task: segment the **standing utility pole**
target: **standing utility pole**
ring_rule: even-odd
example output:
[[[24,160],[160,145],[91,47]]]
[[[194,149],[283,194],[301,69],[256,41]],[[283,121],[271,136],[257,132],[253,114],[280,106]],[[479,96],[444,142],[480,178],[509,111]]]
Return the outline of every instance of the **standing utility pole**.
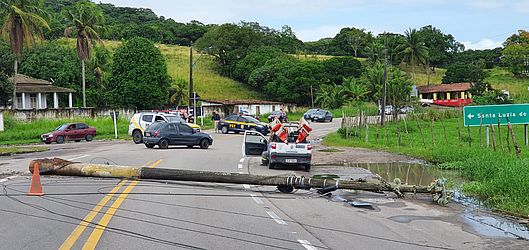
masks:
[[[312,106],[310,107],[314,108],[314,104],[313,91],[313,87],[311,84],[310,88],[311,98],[311,102]]]
[[[190,112],[190,107],[193,102],[193,96],[194,98],[193,92],[194,94],[193,87],[193,46],[192,48],[193,44],[191,41],[190,48],[190,67],[189,86],[189,97],[188,108],[188,112]],[[195,115],[194,113],[193,115]]]

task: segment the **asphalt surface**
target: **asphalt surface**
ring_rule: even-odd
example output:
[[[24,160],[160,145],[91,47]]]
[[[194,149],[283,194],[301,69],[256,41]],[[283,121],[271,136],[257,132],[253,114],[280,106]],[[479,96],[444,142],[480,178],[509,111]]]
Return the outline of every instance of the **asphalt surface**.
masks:
[[[1,179],[0,210],[0,249],[82,249],[340,249],[489,249],[493,248],[528,249],[527,241],[508,237],[485,237],[477,234],[462,221],[457,205],[441,207],[432,204],[427,196],[414,196],[406,200],[396,199],[390,195],[345,191],[335,192],[339,197],[322,197],[313,190],[299,190],[291,194],[280,193],[274,187],[205,183],[190,183],[171,181],[139,181],[112,179],[52,176],[41,176],[45,196],[40,197],[26,196],[31,180],[27,170],[29,160],[46,157],[59,157],[74,161],[162,168],[171,168],[272,175],[288,174],[311,175],[299,169],[269,169],[260,165],[258,157],[242,157],[241,149],[242,135],[212,133],[215,141],[210,149],[172,147],[168,150],[152,149],[126,141],[101,141],[50,145],[50,151],[0,158],[0,169],[2,173],[12,172],[20,175]],[[311,136],[315,139],[337,129],[341,121],[337,119],[331,124],[314,124],[315,131]],[[344,203],[340,198],[370,202],[374,209],[357,208]],[[319,172],[316,165],[311,172]]]

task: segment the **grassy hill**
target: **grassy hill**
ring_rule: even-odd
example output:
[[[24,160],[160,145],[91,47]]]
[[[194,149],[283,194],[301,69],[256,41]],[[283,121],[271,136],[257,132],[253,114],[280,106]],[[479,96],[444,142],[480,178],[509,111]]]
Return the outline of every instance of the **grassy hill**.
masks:
[[[214,62],[212,57],[207,55],[200,56],[195,50],[194,55],[195,62],[200,57],[194,68],[193,75],[194,88],[201,97],[203,99],[219,100],[226,99],[267,99],[264,95],[251,89],[242,83],[235,81],[227,77],[220,76],[214,69]],[[175,80],[182,80],[189,83],[189,47],[172,45],[156,44],[166,59],[168,71],[169,75]],[[104,41],[104,46],[114,53],[121,43],[120,41]],[[75,39],[60,39],[59,42],[67,46],[75,47]]]

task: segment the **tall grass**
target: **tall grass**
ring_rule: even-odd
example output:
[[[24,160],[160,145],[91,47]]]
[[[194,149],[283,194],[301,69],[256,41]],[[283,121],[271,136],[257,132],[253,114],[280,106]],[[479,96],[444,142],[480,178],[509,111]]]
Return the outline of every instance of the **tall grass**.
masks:
[[[114,127],[113,120],[109,117],[90,119],[92,118],[54,119],[56,120],[44,119],[40,119],[29,122],[22,122],[14,120],[11,116],[5,116],[5,131],[0,132],[0,145],[24,144],[29,143],[36,143],[40,142],[40,135],[51,131],[60,125],[65,123],[80,122],[85,123],[88,125],[97,129],[97,136],[93,139],[107,139],[114,138]],[[118,138],[129,138],[127,133],[128,133],[129,120],[126,118],[118,118],[117,126],[118,128]]]
[[[431,112],[413,116],[409,116],[407,120],[389,124],[385,127],[372,125],[369,129],[369,141],[365,142],[365,128],[358,130],[351,130],[349,139],[344,139],[345,131],[341,130],[325,138],[324,144],[334,146],[347,146],[371,148],[400,153],[422,158],[436,164],[440,167],[460,170],[468,182],[464,184],[463,191],[479,198],[492,207],[511,212],[520,215],[529,215],[529,160],[529,148],[523,145],[523,126],[513,126],[513,130],[522,150],[520,157],[516,156],[511,138],[509,137],[510,151],[507,145],[507,126],[502,126],[500,132],[495,126],[496,151],[492,150],[492,145],[487,148],[485,144],[485,127],[482,128],[481,136],[483,145],[480,145],[479,127],[471,127],[470,131],[462,125],[462,118],[459,112]],[[401,145],[398,144],[397,128],[401,131]],[[459,139],[459,126],[461,130],[461,139]],[[501,132],[502,143],[498,141],[500,137]],[[386,127],[388,132],[388,136],[386,139]],[[421,135],[419,125],[422,130]]]

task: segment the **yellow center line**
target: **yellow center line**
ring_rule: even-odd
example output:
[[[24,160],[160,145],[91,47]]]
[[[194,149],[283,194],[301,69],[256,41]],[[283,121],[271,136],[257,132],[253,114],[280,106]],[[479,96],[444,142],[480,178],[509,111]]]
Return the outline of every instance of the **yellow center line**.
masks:
[[[99,241],[106,227],[117,210],[121,205],[124,200],[125,200],[129,193],[131,193],[133,189],[138,182],[139,181],[132,181],[122,193],[118,197],[104,215],[98,223],[96,227],[93,231],[84,245],[82,249],[84,250],[89,249],[94,249]],[[153,168],[159,164],[162,160],[160,159],[149,166],[149,168]]]
[[[123,179],[118,185],[111,190],[109,194],[108,194],[100,201],[74,230],[59,248],[61,250],[71,249],[71,248],[86,228],[89,223],[95,218],[98,213],[114,195],[114,194],[118,192],[121,187],[128,181]]]

